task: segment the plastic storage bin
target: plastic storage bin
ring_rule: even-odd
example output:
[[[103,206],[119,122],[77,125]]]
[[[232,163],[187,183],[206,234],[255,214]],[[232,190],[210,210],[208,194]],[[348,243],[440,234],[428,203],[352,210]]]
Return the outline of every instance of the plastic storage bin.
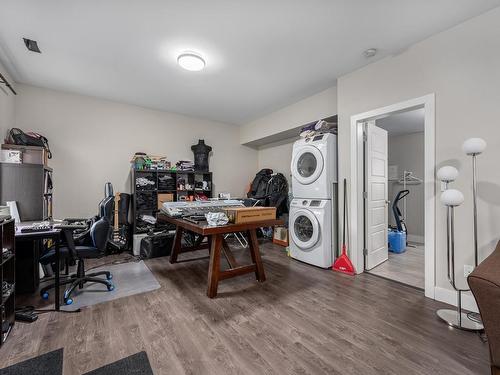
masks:
[[[394,253],[401,253],[405,251],[406,249],[406,233],[401,231],[402,232],[395,230],[390,230],[388,233],[389,251],[393,252]]]

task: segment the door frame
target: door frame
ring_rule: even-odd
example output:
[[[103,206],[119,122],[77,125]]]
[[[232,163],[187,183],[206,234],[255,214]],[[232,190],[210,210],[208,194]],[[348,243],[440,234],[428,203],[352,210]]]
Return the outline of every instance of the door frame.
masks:
[[[351,116],[350,123],[351,127],[350,138],[350,155],[351,159],[350,172],[351,189],[349,198],[351,202],[350,232],[352,261],[358,273],[364,272],[364,255],[363,251],[364,235],[364,218],[363,191],[364,171],[363,140],[363,122],[373,120],[390,115],[414,109],[423,108],[425,113],[424,120],[424,148],[425,152],[424,159],[424,193],[425,205],[424,209],[425,223],[424,235],[425,247],[425,296],[434,299],[435,295],[435,217],[436,213],[435,200],[436,195],[435,166],[435,93],[423,96]]]

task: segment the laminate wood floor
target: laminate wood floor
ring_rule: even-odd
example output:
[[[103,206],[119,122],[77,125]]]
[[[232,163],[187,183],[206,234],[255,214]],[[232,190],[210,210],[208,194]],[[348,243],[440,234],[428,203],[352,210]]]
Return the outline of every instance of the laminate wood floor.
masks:
[[[401,283],[419,288],[423,290],[425,287],[425,249],[423,244],[410,244],[404,253],[397,254],[395,253],[389,252],[389,257],[386,261],[369,271],[372,274],[390,279]]]
[[[81,374],[143,350],[147,352],[155,374],[459,374],[489,374],[488,348],[477,335],[448,328],[435,317],[435,310],[445,305],[425,298],[421,292],[409,287],[367,274],[352,277],[313,267],[288,258],[280,247],[267,243],[261,247],[268,281],[259,285],[252,274],[220,282],[218,297],[212,300],[205,296],[208,259],[171,265],[166,257],[146,261],[161,285],[159,290],[88,307],[78,314],[46,313],[33,324],[17,323],[9,339],[0,351],[0,364],[6,366],[60,348],[64,348],[64,375]],[[246,249],[234,253],[241,260],[249,256]]]

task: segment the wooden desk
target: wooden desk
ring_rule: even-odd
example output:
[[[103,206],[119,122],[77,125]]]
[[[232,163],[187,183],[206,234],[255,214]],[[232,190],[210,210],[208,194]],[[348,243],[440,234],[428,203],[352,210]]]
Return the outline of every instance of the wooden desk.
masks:
[[[24,227],[30,226],[33,222],[22,222],[16,225],[15,238],[16,242],[31,241],[40,241],[50,239],[52,239],[54,243],[55,253],[55,264],[59,265],[60,257],[60,250],[59,246],[61,231],[61,229],[51,229],[46,231],[40,232],[26,232],[24,233],[20,231]],[[58,265],[55,269],[55,310],[58,311],[60,310],[60,272]]]
[[[218,285],[219,281],[248,273],[255,272],[256,278],[259,282],[264,282],[266,278],[258,244],[256,229],[262,227],[272,227],[285,224],[283,220],[270,220],[241,224],[230,224],[222,226],[212,227],[205,224],[195,224],[182,219],[175,218],[159,213],[157,219],[159,222],[170,223],[176,225],[176,231],[173,248],[170,258],[170,263],[176,263],[179,254],[186,252],[193,251],[208,247],[210,254],[210,262],[209,266],[207,295],[211,298],[216,297]],[[239,265],[224,238],[225,234],[245,231],[248,235],[250,252],[253,263],[249,265]],[[186,248],[182,248],[182,235],[185,230],[193,232],[208,238],[209,246],[195,246]],[[225,257],[231,268],[221,271],[220,264],[221,252]]]

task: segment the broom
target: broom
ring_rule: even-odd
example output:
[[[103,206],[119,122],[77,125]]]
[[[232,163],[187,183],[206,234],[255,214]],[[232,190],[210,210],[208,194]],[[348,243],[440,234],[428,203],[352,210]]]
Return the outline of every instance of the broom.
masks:
[[[346,231],[348,228],[348,218],[347,195],[347,182],[344,178],[344,201],[343,224],[343,229],[342,248],[340,256],[336,259],[332,267],[333,271],[341,272],[353,276],[355,275],[355,270],[353,265],[347,254]]]

